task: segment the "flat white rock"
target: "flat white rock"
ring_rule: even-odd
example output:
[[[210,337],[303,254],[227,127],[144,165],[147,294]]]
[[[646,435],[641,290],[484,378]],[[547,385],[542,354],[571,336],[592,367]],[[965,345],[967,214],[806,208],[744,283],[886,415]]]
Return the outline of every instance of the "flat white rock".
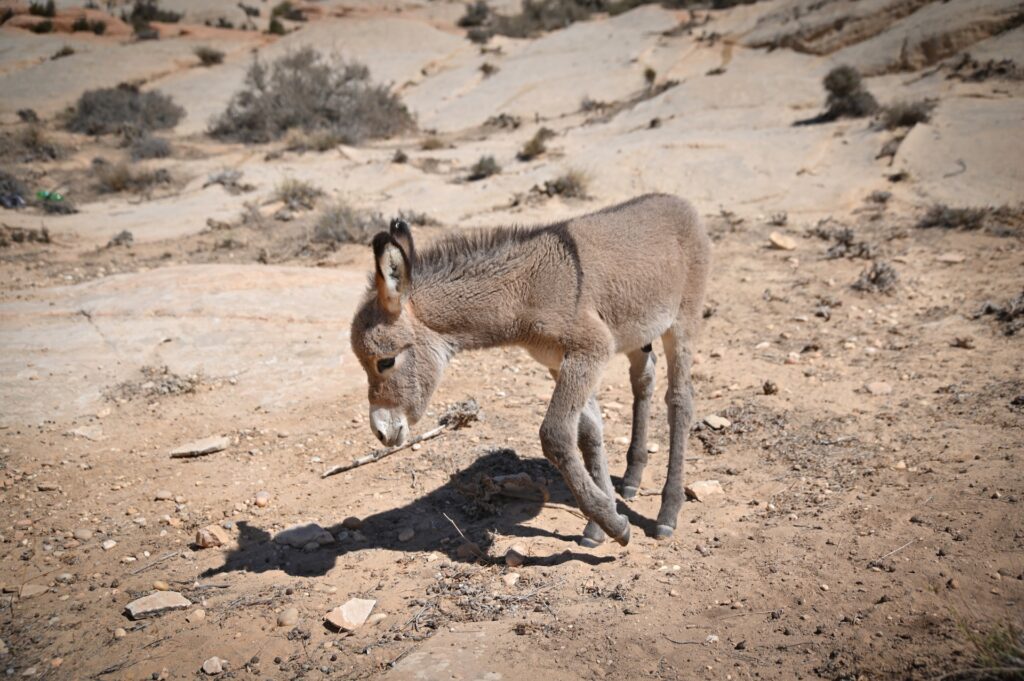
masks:
[[[706,415],[703,420],[706,425],[715,430],[719,430],[728,427],[732,425],[730,420],[724,417],[714,414]]]
[[[690,498],[700,501],[704,501],[712,495],[725,493],[718,480],[704,480],[702,481],[697,481],[685,486],[685,494]]]
[[[376,603],[376,600],[353,598],[329,612],[325,617],[328,623],[340,630],[347,631],[353,631],[365,623]]]
[[[221,451],[227,448],[231,443],[230,438],[225,436],[212,436],[184,444],[172,450],[169,455],[173,458],[184,458],[200,456]]]
[[[797,242],[791,237],[777,231],[772,231],[769,236],[769,240],[773,248],[784,250],[795,250],[797,247]]]
[[[170,611],[184,609],[192,606],[191,602],[179,593],[172,591],[159,591],[135,600],[126,605],[126,609],[131,619],[136,620],[158,616]]]
[[[326,530],[317,523],[311,522],[290,526],[276,535],[274,541],[278,543],[301,549],[312,542],[321,546],[328,545],[335,541],[334,537]]]

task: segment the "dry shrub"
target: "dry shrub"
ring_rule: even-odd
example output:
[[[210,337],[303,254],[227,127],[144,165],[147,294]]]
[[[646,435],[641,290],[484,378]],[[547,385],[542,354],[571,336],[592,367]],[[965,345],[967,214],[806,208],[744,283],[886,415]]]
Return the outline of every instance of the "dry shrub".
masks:
[[[74,48],[68,45],[64,45],[56,52],[50,57],[51,60],[55,60],[75,54]]]
[[[942,204],[937,204],[930,207],[928,211],[917,223],[917,228],[934,228],[976,230],[984,226],[985,218],[990,213],[990,208],[955,208]]]
[[[165,158],[170,156],[172,152],[171,146],[167,140],[146,134],[134,139],[129,146],[129,153],[133,161],[148,159]]]
[[[804,125],[824,123],[834,121],[840,118],[858,118],[873,115],[878,109],[877,101],[864,87],[859,72],[851,66],[841,65],[832,69],[822,81],[827,92],[826,111],[812,118],[798,121],[794,125]]]
[[[97,189],[104,193],[117,193],[129,191],[139,193],[143,193],[158,185],[170,183],[171,179],[169,172],[165,169],[135,169],[125,163],[112,164],[104,162],[93,164],[95,175],[97,179]]]
[[[379,214],[367,214],[356,210],[344,201],[338,200],[325,207],[321,212],[316,221],[312,241],[334,244],[345,243],[369,244],[376,232],[388,229],[388,222]]]
[[[54,0],[46,0],[46,2],[40,2],[33,0],[29,6],[29,15],[48,17],[52,18],[56,16],[56,8]]]
[[[316,202],[324,193],[321,189],[309,182],[292,178],[285,178],[276,187],[274,193],[274,199],[283,202],[292,210],[300,208],[311,209],[315,206]]]
[[[589,176],[583,171],[576,169],[569,169],[563,174],[553,180],[546,181],[543,192],[550,196],[558,195],[564,198],[586,198],[589,181]]]
[[[119,132],[127,130],[144,131],[174,127],[185,115],[184,109],[173,102],[170,97],[157,91],[142,92],[134,85],[122,84],[114,88],[104,88],[85,92],[68,114],[65,125],[69,131],[94,135]]]
[[[860,277],[851,286],[856,290],[867,292],[889,293],[894,289],[898,280],[898,274],[892,266],[883,261],[875,261],[868,269],[861,273]]]
[[[195,47],[194,53],[199,59],[201,65],[207,67],[223,63],[225,52],[206,46]]]
[[[546,140],[554,137],[555,133],[548,128],[542,126],[535,134],[524,146],[517,155],[517,158],[522,161],[528,161],[536,158],[546,151]]]
[[[383,86],[371,83],[368,69],[361,63],[327,59],[312,47],[304,47],[267,65],[256,59],[248,71],[243,89],[234,95],[228,107],[211,126],[210,134],[218,138],[250,143],[263,143],[278,139],[291,129],[331,131],[339,140],[356,145],[364,140],[388,137],[415,127],[413,118],[399,98]]]
[[[467,179],[470,181],[478,181],[497,174],[501,172],[501,168],[492,155],[486,155],[479,158],[477,162],[470,168],[470,172]]]
[[[491,18],[491,11],[485,0],[476,0],[476,2],[465,5],[465,13],[458,21],[458,25],[465,28],[478,27],[483,25]]]
[[[62,145],[52,140],[44,128],[39,123],[32,123],[22,128],[11,132],[0,133],[0,158],[17,162],[30,162],[56,160],[64,158],[68,155],[68,150]]]
[[[443,141],[437,136],[431,136],[424,139],[421,143],[420,149],[427,151],[442,149],[445,145]]]
[[[904,127],[912,127],[919,123],[929,122],[931,113],[935,106],[935,102],[927,100],[920,100],[912,102],[898,102],[882,108],[880,115],[880,125],[888,130]]]

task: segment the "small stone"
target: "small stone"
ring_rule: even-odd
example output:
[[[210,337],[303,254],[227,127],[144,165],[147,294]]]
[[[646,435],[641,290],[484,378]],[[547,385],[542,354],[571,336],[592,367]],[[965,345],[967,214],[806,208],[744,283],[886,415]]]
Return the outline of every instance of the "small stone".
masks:
[[[705,642],[709,644],[713,644],[718,643],[719,639],[718,635],[711,634],[706,637]]]
[[[62,584],[70,584],[74,582],[75,578],[74,574],[70,573],[61,573],[56,577],[56,581]]]
[[[672,598],[679,597],[680,593],[678,590],[674,589],[670,589],[669,594]]]
[[[113,635],[115,639],[122,639],[127,636],[127,632],[123,627],[119,627],[114,630]]]
[[[219,526],[212,524],[198,530],[195,537],[195,545],[201,548],[209,548],[222,546],[230,542],[230,536],[226,530]]]
[[[867,384],[865,387],[868,392],[873,395],[888,395],[893,392],[893,388],[889,383],[882,381],[876,381]]]
[[[660,449],[658,444],[656,443],[652,443],[647,446],[647,452],[653,454],[653,453],[657,453]]]
[[[299,618],[299,613],[297,608],[293,607],[289,607],[278,614],[277,621],[277,626],[282,627],[291,627],[297,625]]]
[[[184,444],[170,451],[171,458],[190,458],[218,452],[227,448],[231,443],[230,437],[222,436],[213,436]]]
[[[789,251],[797,249],[797,242],[791,237],[777,231],[774,231],[769,234],[769,241],[772,247],[776,249]]]
[[[775,382],[770,380],[766,380],[762,386],[762,390],[765,395],[772,395],[777,394],[779,390],[778,386]]]
[[[826,584],[822,584],[819,586],[820,590],[827,592],[828,590],[829,592],[829,586]]]
[[[891,467],[896,470],[907,470],[907,464],[905,460],[899,460]]]
[[[192,611],[186,615],[186,621],[193,624],[201,622],[205,620],[206,614],[205,609],[197,609]]]
[[[415,536],[415,532],[413,528],[404,528],[399,532],[398,537],[399,542],[406,542],[411,540]]]
[[[957,590],[961,587],[959,581],[955,578],[950,578],[946,583],[947,589],[953,590]]]
[[[167,501],[173,499],[173,493],[168,490],[160,490],[156,492],[154,498],[158,501]]]
[[[325,529],[315,522],[310,522],[293,525],[278,533],[274,538],[274,542],[301,549],[311,542],[315,542],[321,546],[332,544],[336,539]]]
[[[513,568],[522,566],[525,562],[527,555],[528,555],[526,550],[522,545],[516,544],[507,550],[504,558],[506,565]]]
[[[157,591],[170,591],[170,586],[166,581],[160,580],[155,580],[153,583],[153,589]]]
[[[91,539],[93,535],[93,531],[89,529],[85,528],[81,528],[73,530],[73,537],[77,540],[81,542],[87,541]]]
[[[41,482],[37,484],[37,490],[41,492],[56,491],[60,488],[56,483],[50,482]]]
[[[515,572],[511,572],[502,576],[502,580],[505,585],[510,588],[516,585],[520,579],[520,574]]]
[[[715,430],[726,428],[732,425],[730,420],[724,417],[714,414],[707,415],[703,420],[706,425]]]
[[[365,623],[376,603],[376,600],[353,598],[329,612],[325,618],[327,622],[337,629],[344,631],[353,631]]]
[[[264,508],[268,506],[270,502],[271,496],[269,492],[265,491],[261,491],[256,494],[254,498],[254,502],[257,507]]]
[[[345,518],[342,522],[343,527],[349,530],[357,530],[361,529],[363,525],[363,520],[355,516],[351,516]]]
[[[625,436],[620,436],[615,438],[614,439],[614,443],[618,445],[629,445],[629,438]]]
[[[45,593],[49,590],[47,586],[36,584],[27,584],[20,589],[20,597],[23,599],[31,598]]]
[[[108,551],[112,549],[117,546],[117,542],[111,539],[107,539],[101,543],[101,547],[104,551]]]
[[[384,613],[374,613],[367,619],[366,624],[368,626],[372,626],[377,624],[386,619],[387,615]]]
[[[131,619],[136,620],[158,616],[174,610],[184,609],[190,606],[191,602],[179,593],[172,591],[158,591],[147,596],[134,600],[127,605],[126,609]]]
[[[223,661],[221,658],[214,656],[203,662],[202,669],[203,673],[213,676],[213,675],[217,675],[223,672]]]
[[[947,264],[957,264],[962,263],[966,260],[966,256],[962,253],[956,252],[949,252],[938,255],[937,259],[939,262]]]
[[[482,552],[480,548],[476,543],[470,542],[462,542],[456,550],[457,557],[462,560],[472,560],[481,556]]]
[[[715,480],[705,480],[691,483],[684,488],[686,496],[697,501],[705,501],[710,497],[717,494],[725,493],[719,481]]]

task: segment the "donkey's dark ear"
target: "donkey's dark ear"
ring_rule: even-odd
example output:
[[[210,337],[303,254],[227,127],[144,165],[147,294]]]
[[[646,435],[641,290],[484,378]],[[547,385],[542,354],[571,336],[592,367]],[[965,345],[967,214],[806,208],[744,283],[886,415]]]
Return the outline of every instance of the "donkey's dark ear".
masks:
[[[415,261],[415,252],[411,230],[407,222],[399,218],[394,218],[390,224],[390,234],[398,243],[402,248],[411,264]]]
[[[376,274],[375,278],[378,302],[382,309],[395,316],[400,315],[403,301],[408,293],[411,273],[410,262],[400,244],[389,233],[381,232],[375,236],[372,243],[376,266]]]

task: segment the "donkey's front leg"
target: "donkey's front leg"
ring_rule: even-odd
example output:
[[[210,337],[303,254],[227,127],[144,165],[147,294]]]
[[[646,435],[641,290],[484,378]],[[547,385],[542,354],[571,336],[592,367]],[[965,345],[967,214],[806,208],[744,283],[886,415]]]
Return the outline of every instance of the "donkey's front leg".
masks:
[[[605,359],[591,356],[571,354],[565,358],[559,371],[554,392],[540,431],[542,449],[547,459],[559,469],[582,512],[620,544],[626,545],[630,537],[630,527],[626,517],[617,513],[615,499],[597,485],[588,472],[577,450],[577,438],[581,415],[590,396],[595,390]]]
[[[591,395],[581,415],[578,433],[579,448],[583,456],[585,465],[592,479],[611,499],[615,499],[614,489],[608,470],[607,458],[603,444],[603,427],[600,408],[595,395]],[[602,543],[606,537],[605,533],[595,521],[591,520],[585,528],[580,544],[588,548],[594,548]]]

